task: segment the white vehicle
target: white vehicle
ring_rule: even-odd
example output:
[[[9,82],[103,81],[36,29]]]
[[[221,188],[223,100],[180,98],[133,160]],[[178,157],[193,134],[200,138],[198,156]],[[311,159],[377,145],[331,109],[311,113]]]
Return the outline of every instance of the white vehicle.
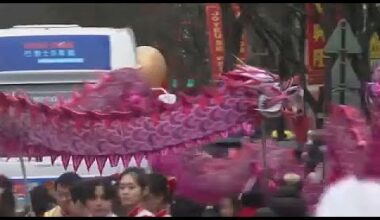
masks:
[[[96,82],[100,73],[106,72],[116,69],[127,67],[137,67],[135,38],[132,30],[128,28],[119,29],[109,28],[81,27],[76,25],[31,25],[27,26],[18,26],[8,29],[0,29],[0,91],[13,91],[20,89],[28,92],[37,101],[41,101],[46,99],[51,102],[56,101],[56,95],[67,97],[74,88],[80,87],[83,82]]]
[[[84,82],[96,82],[100,73],[106,73],[115,69],[130,67],[137,67],[135,38],[132,30],[128,28],[117,29],[113,28],[81,27],[77,25],[28,25],[26,26],[17,26],[7,29],[0,29],[0,91],[12,92],[20,89],[27,92],[35,101],[48,101],[54,103],[59,95],[70,99],[73,89],[82,86]],[[64,172],[59,157],[55,166],[51,166],[50,158],[44,158],[42,162],[30,162],[25,158],[26,169],[28,178],[40,178],[44,179],[55,178]],[[21,167],[18,159],[13,158],[7,161],[4,159],[0,161],[0,174],[4,174],[13,179],[22,179]],[[83,176],[99,175],[96,162],[88,172],[83,161],[77,172]],[[122,170],[122,166],[111,168],[107,161],[103,175],[111,174]],[[73,169],[69,164],[69,170]]]
[[[17,26],[7,29],[0,29],[0,91],[11,92],[18,90],[26,91],[35,101],[53,103],[57,101],[59,96],[69,99],[73,90],[81,86],[86,82],[96,82],[100,74],[126,67],[137,68],[135,38],[132,30],[128,28],[118,29],[111,28],[81,27],[77,25],[28,25],[26,26]],[[42,162],[30,161],[26,158],[23,158],[26,170],[28,189],[48,181],[54,180],[65,171],[59,157],[53,166],[49,157],[44,157]],[[0,173],[5,175],[14,181],[18,210],[22,210],[25,203],[25,184],[19,158],[0,158]],[[96,162],[88,170],[83,160],[76,172],[83,177],[100,176]],[[107,160],[102,175],[106,176],[121,172],[124,168],[121,161],[116,167],[111,167]],[[147,161],[143,159],[141,166],[147,168]],[[73,171],[71,160],[67,171]],[[129,166],[135,166],[136,162],[132,159]]]

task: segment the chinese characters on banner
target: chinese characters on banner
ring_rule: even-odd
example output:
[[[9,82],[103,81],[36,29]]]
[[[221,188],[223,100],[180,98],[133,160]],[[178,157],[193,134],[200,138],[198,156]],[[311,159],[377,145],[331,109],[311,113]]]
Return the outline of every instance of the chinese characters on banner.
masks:
[[[221,9],[219,3],[206,3],[206,13],[207,25],[209,36],[210,59],[212,78],[216,78],[219,74],[223,72],[224,54],[224,44],[222,18]]]
[[[325,71],[324,52],[324,48],[327,40],[324,32],[320,24],[316,21],[315,14],[324,12],[320,10],[320,4],[312,3],[306,3],[307,22],[306,35],[306,39],[307,43],[306,48],[306,64],[308,71],[308,84],[312,85],[313,84],[323,84],[324,82]]]
[[[371,71],[374,71],[375,68],[380,65],[380,40],[378,35],[375,31],[375,33],[373,33],[370,39],[369,60],[371,69]]]
[[[76,56],[75,45],[73,42],[50,42],[52,43],[46,42],[28,42],[30,43],[26,43],[23,45],[24,51],[24,57],[30,58],[51,57],[57,58],[62,57],[74,57]]]
[[[206,14],[207,24],[209,35],[210,60],[212,75],[214,79],[216,78],[223,72],[224,58],[225,53],[224,48],[224,40],[223,31],[222,14],[221,9],[219,3],[206,3]],[[245,62],[247,58],[247,47],[248,45],[247,36],[244,32],[242,39],[240,47],[240,51],[239,58]],[[231,7],[237,17],[240,13],[240,7],[236,4],[232,4]]]
[[[111,58],[110,37],[107,35],[49,35],[27,36],[22,36],[0,37],[0,57],[2,62],[0,62],[0,68],[2,72],[11,71],[34,71],[57,70],[111,70]]]

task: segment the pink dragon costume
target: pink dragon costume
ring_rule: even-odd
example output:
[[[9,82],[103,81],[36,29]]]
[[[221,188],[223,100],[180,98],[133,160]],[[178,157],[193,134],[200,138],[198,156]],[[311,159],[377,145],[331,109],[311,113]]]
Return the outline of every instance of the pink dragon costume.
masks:
[[[239,193],[249,178],[255,175],[254,163],[261,162],[260,144],[245,142],[240,153],[231,158],[223,159],[212,158],[208,155],[194,151],[197,147],[211,143],[243,130],[247,134],[259,126],[262,115],[278,115],[282,109],[294,106],[298,102],[301,89],[288,82],[281,84],[277,76],[259,68],[243,65],[232,71],[222,75],[222,80],[212,87],[201,89],[197,95],[178,94],[179,98],[175,104],[167,104],[158,100],[148,85],[140,76],[138,70],[129,68],[114,71],[105,75],[97,85],[86,85],[82,91],[73,93],[71,101],[61,101],[54,106],[33,102],[26,94],[19,92],[12,94],[0,93],[0,148],[1,156],[8,157],[21,156],[34,157],[51,156],[53,164],[59,155],[66,169],[71,158],[75,170],[84,160],[88,168],[96,161],[99,170],[102,171],[107,159],[113,167],[121,160],[126,167],[133,156],[138,164],[146,156],[153,169],[178,178],[177,191],[179,195],[184,195],[203,203],[214,202],[224,196]]]
[[[329,121],[326,127],[326,137],[328,145],[328,186],[320,197],[320,200],[316,210],[316,216],[380,216],[379,206],[380,186],[379,178],[380,176],[379,161],[380,157],[380,137],[379,133],[380,111],[380,68],[377,68],[373,76],[374,82],[367,83],[367,91],[366,99],[370,112],[370,121],[359,110],[349,106],[332,106]]]

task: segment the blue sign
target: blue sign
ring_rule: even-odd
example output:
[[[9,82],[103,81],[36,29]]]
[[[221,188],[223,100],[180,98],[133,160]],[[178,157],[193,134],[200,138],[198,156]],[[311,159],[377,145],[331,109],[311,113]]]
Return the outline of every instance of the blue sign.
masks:
[[[0,71],[27,71],[50,70],[111,70],[110,41],[109,36],[103,35],[45,35],[43,36],[26,36],[0,37]]]

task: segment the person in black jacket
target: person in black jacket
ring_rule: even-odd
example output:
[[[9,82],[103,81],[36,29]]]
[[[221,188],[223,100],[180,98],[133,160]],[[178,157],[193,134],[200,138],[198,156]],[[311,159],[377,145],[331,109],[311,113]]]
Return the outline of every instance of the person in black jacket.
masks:
[[[274,195],[269,199],[268,206],[275,213],[280,217],[303,217],[307,216],[307,206],[305,201],[300,195],[300,189],[295,185],[285,185],[280,187]]]
[[[36,217],[43,217],[44,213],[54,207],[56,203],[55,199],[50,195],[48,191],[43,184],[38,186],[33,188],[30,193],[32,206],[32,209]]]
[[[171,213],[172,217],[201,217],[203,212],[205,209],[205,207],[194,202],[190,200],[180,197],[175,197],[171,206]]]
[[[2,175],[0,175],[0,217],[10,217],[15,216],[15,199],[13,193],[13,185],[11,181],[6,176]]]

